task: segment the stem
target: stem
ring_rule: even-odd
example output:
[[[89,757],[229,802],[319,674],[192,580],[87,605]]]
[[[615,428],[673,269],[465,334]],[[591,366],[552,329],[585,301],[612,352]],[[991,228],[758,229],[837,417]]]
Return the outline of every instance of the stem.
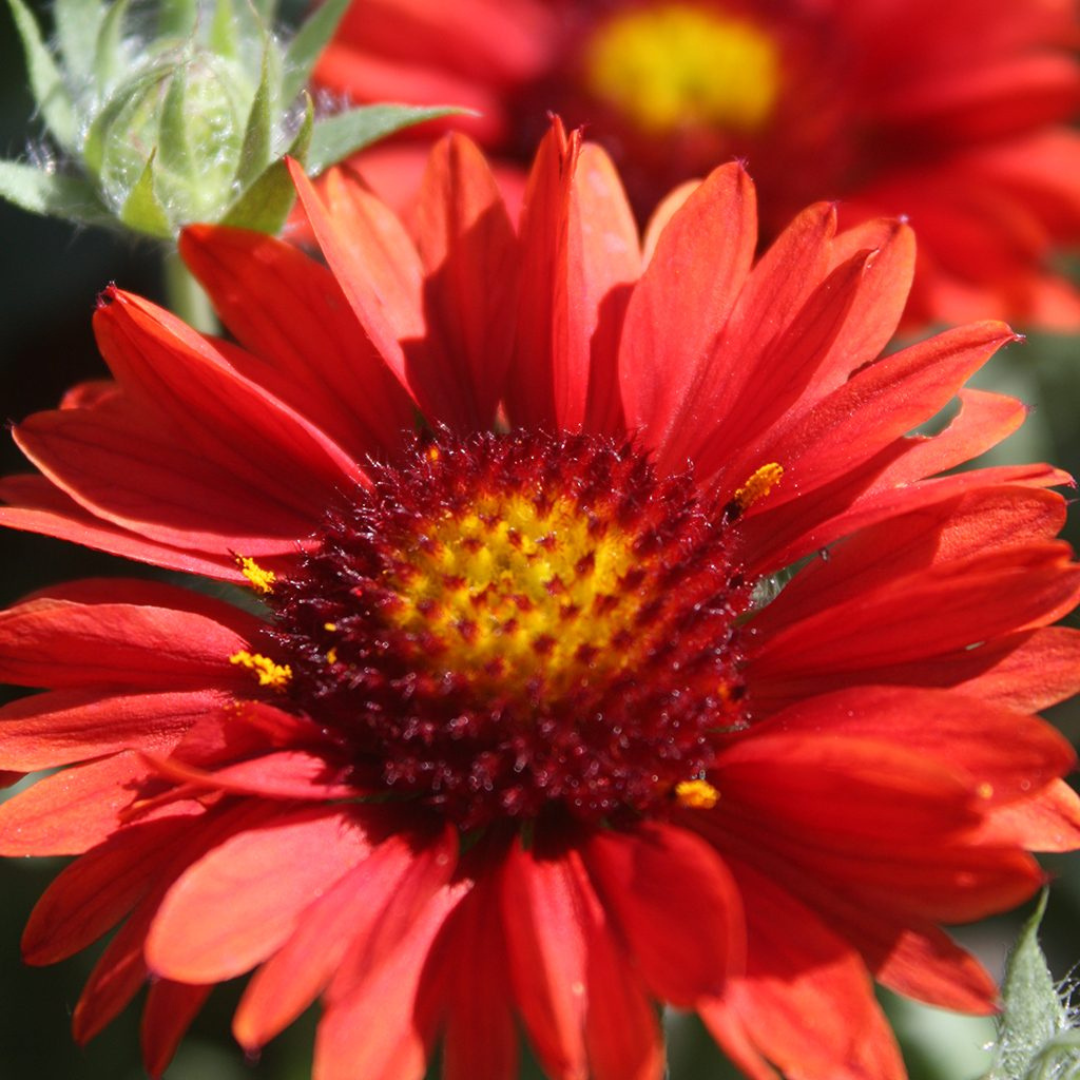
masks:
[[[203,333],[216,334],[221,333],[221,325],[206,293],[188,270],[174,249],[164,256],[164,274],[166,301],[169,309],[193,328]]]

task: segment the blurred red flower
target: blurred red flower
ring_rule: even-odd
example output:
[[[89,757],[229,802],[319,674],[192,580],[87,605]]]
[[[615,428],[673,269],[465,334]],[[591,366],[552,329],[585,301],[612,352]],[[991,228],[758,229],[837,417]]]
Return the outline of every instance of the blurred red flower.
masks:
[[[478,117],[456,121],[505,160],[525,165],[553,109],[612,152],[640,216],[672,187],[734,157],[744,157],[761,197],[763,239],[770,241],[813,199],[839,199],[843,226],[882,216],[907,215],[919,234],[919,266],[906,323],[1002,317],[1058,329],[1080,328],[1080,301],[1052,256],[1080,240],[1080,134],[1067,126],[1080,100],[1080,70],[1073,54],[1080,28],[1071,0],[648,0],[366,0],[356,3],[316,72],[323,87],[356,100],[459,104],[479,110]],[[425,152],[420,143],[396,143],[364,157],[364,173],[388,196],[414,189]],[[508,190],[521,187],[508,172]]]
[[[9,855],[77,855],[36,906],[23,940],[30,963],[60,961],[119,925],[74,1011],[75,1037],[90,1039],[150,980],[143,1022],[147,1069],[157,1076],[214,984],[254,970],[234,1020],[239,1043],[258,1049],[321,995],[316,1080],[421,1078],[439,1040],[445,1077],[508,1079],[516,1073],[518,1022],[551,1078],[660,1078],[664,1053],[653,1002],[695,1010],[749,1077],[897,1080],[904,1070],[870,982],[952,1009],[992,1011],[994,983],[939,927],[1015,906],[1044,881],[1029,852],[1080,846],[1080,811],[1060,776],[1074,765],[1069,744],[1032,713],[1076,689],[1080,633],[1048,626],[1078,601],[1080,570],[1061,541],[1063,474],[1044,466],[951,471],[1017,428],[1024,408],[999,395],[960,386],[1012,334],[1002,323],[978,323],[878,359],[901,314],[914,262],[910,229],[884,220],[839,233],[830,205],[806,209],[758,263],[754,188],[737,164],[668,202],[642,246],[610,159],[556,126],[539,148],[516,237],[484,159],[461,135],[436,147],[420,194],[417,239],[347,171],[330,175],[324,203],[299,172],[295,181],[328,267],[276,239],[219,226],[188,229],[180,247],[238,343],[201,336],[151,303],[111,287],[94,317],[99,344],[116,382],[77,387],[59,410],[29,417],[14,435],[40,473],[3,480],[1,522],[224,582],[212,594],[143,580],[90,580],[50,589],[0,613],[0,678],[44,690],[3,710],[0,769],[18,773],[62,767],[0,806],[0,850]],[[960,393],[961,411],[935,435],[909,434]]]

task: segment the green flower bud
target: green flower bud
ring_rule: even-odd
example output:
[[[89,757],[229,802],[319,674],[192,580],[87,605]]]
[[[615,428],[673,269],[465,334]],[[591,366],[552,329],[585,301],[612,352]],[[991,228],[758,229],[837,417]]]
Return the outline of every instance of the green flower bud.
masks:
[[[246,0],[162,0],[153,12],[133,11],[128,0],[56,0],[56,49],[48,49],[24,0],[8,0],[26,53],[32,91],[55,151],[36,164],[0,161],[0,196],[29,210],[93,224],[119,225],[146,235],[169,240],[188,222],[213,220],[276,233],[283,223],[294,199],[282,158],[293,155],[314,174],[390,131],[449,111],[388,106],[367,107],[318,121],[304,87],[318,54],[330,38],[349,0],[326,0],[287,43],[275,34],[268,5]]]
[[[1038,933],[1049,895],[1044,891],[1034,914],[1022,929],[1008,962],[1003,988],[1004,1006],[992,1069],[985,1080],[1080,1080],[1080,1030],[1075,1009],[1070,1001],[1073,991],[1070,986],[1055,983],[1038,942]]]

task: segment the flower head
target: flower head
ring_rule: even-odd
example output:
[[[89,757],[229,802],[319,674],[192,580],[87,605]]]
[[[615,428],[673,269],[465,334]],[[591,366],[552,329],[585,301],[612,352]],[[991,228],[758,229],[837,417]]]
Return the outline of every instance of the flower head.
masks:
[[[1067,743],[1032,713],[1075,690],[1080,634],[1048,625],[1078,601],[1080,572],[1061,541],[1063,474],[1044,466],[951,471],[1016,428],[1024,410],[1012,399],[960,387],[1012,332],[981,322],[878,359],[902,312],[914,254],[908,226],[881,220],[839,233],[831,206],[811,206],[758,262],[754,190],[741,167],[729,164],[667,202],[641,242],[610,159],[557,125],[541,145],[516,233],[483,157],[460,135],[435,148],[421,194],[415,238],[350,172],[331,173],[322,199],[295,169],[300,197],[328,265],[268,236],[205,225],[184,232],[181,249],[238,343],[201,336],[149,302],[110,288],[94,321],[114,382],[76,387],[59,411],[29,417],[14,434],[41,474],[4,480],[2,522],[233,584],[244,603],[148,581],[85,581],[39,593],[0,615],[0,676],[47,692],[19,700],[2,714],[0,769],[13,773],[64,766],[0,807],[0,848],[8,854],[77,854],[33,911],[23,945],[33,964],[63,959],[121,922],[74,1011],[76,1037],[91,1038],[150,980],[143,1021],[147,1066],[156,1076],[214,983],[253,971],[233,1026],[241,1045],[256,1050],[321,997],[315,1077],[421,1078],[438,1044],[446,1077],[513,1077],[519,1022],[550,1077],[660,1077],[664,1061],[654,1002],[695,1010],[749,1077],[899,1080],[904,1067],[870,990],[870,977],[924,1001],[980,1013],[995,1008],[993,982],[937,925],[979,918],[1028,898],[1043,878],[1029,851],[1080,846],[1080,806],[1060,778],[1075,760]],[[910,434],[960,393],[961,411],[936,435]]]
[[[907,215],[920,235],[920,265],[908,311],[909,323],[963,320],[994,314],[1062,328],[1080,326],[1077,294],[1051,265],[1051,253],[1080,239],[1080,137],[1066,125],[1080,102],[1080,70],[1071,52],[1080,29],[1070,0],[963,0],[943,10],[931,0],[838,0],[766,3],[755,0],[475,0],[449,5],[430,0],[356,2],[315,72],[323,85],[358,100],[458,101],[479,111],[465,126],[507,161],[527,162],[551,109],[581,124],[614,155],[639,214],[647,214],[670,188],[734,157],[745,157],[761,196],[763,235],[770,242],[808,202],[840,198],[841,221],[850,225],[882,215]],[[401,172],[414,169],[423,152],[401,143],[364,157],[364,173],[389,192],[401,191]]]

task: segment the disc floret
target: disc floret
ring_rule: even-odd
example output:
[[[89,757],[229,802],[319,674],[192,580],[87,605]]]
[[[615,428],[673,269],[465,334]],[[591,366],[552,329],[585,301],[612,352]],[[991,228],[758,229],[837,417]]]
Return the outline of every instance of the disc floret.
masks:
[[[299,574],[274,584],[278,644],[292,671],[287,693],[295,705],[327,726],[390,793],[422,799],[468,829],[505,816],[532,818],[558,806],[587,821],[656,811],[674,803],[679,783],[706,774],[727,731],[741,718],[736,619],[748,605],[747,587],[728,564],[725,517],[703,507],[690,474],[660,478],[645,455],[630,445],[585,435],[481,434],[458,440],[442,432],[434,442],[415,441],[402,462],[372,468],[372,484],[331,515]]]

